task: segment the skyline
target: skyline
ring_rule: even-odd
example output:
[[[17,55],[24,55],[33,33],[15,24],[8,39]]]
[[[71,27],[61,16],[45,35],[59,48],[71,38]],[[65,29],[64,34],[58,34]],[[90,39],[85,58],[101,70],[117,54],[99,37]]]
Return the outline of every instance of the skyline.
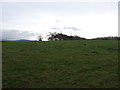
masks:
[[[8,39],[7,35],[10,36],[14,36],[12,35],[14,32],[15,37],[22,38],[32,39],[36,39],[38,35],[42,35],[44,38],[44,40],[46,40],[45,38],[49,33],[50,32],[62,32],[63,34],[72,35],[77,35],[81,37],[90,38],[102,37],[107,36],[118,36],[118,3],[116,2],[71,2],[73,3],[67,2],[41,2],[37,3],[35,2],[31,3],[27,2],[28,3],[22,2],[24,3],[9,2],[11,3],[2,3],[2,17],[3,21],[0,23],[3,23],[3,38],[7,37]],[[14,29],[15,30],[17,34],[15,35]],[[10,35],[6,34],[7,32],[8,31]],[[28,35],[28,37],[26,36],[25,35]],[[14,37],[12,37],[13,40]],[[19,35],[20,33],[20,37]],[[23,38],[22,36],[23,34]]]

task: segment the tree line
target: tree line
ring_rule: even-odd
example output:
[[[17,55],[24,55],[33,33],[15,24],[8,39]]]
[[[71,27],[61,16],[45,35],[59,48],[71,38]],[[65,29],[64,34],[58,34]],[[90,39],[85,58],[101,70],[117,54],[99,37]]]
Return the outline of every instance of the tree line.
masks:
[[[70,36],[65,34],[59,33],[53,32],[55,33],[50,33],[48,36],[48,40],[51,41],[64,40],[120,40],[120,37],[114,36],[116,37],[111,36],[105,37],[100,37],[91,39],[87,39],[83,37],[80,37],[76,35],[72,36],[71,34]],[[38,36],[38,41],[42,41],[43,37],[42,39],[42,36]]]
[[[93,38],[92,40],[120,40],[120,37],[114,36],[116,37],[110,36],[106,37]]]

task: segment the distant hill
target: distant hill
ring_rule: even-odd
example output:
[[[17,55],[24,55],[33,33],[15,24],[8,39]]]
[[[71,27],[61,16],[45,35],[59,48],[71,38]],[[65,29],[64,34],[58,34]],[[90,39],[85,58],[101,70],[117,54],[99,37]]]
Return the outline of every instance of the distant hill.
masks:
[[[106,37],[101,37],[90,39],[93,40],[120,40],[120,37],[118,37],[114,36],[116,37],[110,36]]]
[[[18,40],[3,40],[0,42],[19,42],[32,41],[37,41],[35,40],[30,40],[24,39],[20,39]]]

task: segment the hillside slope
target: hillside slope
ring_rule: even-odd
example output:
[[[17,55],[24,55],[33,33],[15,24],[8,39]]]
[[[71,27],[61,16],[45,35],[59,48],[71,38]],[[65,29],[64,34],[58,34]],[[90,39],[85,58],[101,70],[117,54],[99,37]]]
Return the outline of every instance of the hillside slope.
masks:
[[[20,88],[18,87],[24,88],[22,87],[29,88],[88,88],[86,87],[93,88],[117,88],[118,82],[118,41],[116,40],[76,40],[74,41],[47,41],[41,42],[43,41],[37,42],[2,42],[3,46],[2,59],[3,73],[2,71],[3,79],[3,88],[8,88],[6,87],[13,88]]]

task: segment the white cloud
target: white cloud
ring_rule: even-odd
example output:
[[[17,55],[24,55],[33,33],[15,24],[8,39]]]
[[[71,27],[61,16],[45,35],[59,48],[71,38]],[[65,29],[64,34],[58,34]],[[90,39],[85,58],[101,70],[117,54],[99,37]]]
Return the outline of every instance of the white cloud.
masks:
[[[15,3],[9,4],[11,3],[3,4],[5,5],[3,10],[4,14],[3,21],[4,26],[3,26],[5,30],[11,30],[15,29],[16,30],[21,30],[32,31],[35,33],[39,33],[35,35],[39,35],[39,34],[45,37],[50,32],[61,32],[67,34],[78,35],[87,38],[92,38],[102,36],[109,36],[109,35],[113,36],[118,35],[118,16],[117,3],[103,3],[105,2],[99,3],[90,3],[86,2],[88,3]],[[71,29],[66,29],[63,27],[71,27]]]

